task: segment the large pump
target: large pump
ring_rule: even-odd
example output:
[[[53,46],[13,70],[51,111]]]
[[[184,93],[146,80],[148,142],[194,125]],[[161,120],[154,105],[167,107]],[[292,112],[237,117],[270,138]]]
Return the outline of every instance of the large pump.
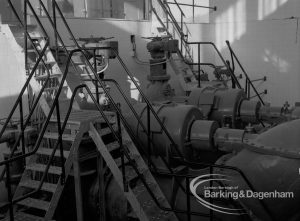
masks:
[[[300,216],[298,205],[300,201],[300,192],[299,188],[300,182],[299,174],[300,162],[299,147],[300,139],[299,135],[300,127],[300,120],[296,120],[287,122],[273,128],[259,135],[254,139],[246,141],[241,145],[243,149],[238,154],[231,156],[219,161],[228,166],[239,168],[247,176],[257,192],[264,193],[262,197],[266,207],[265,209],[258,201],[257,197],[241,198],[240,200],[242,204],[248,210],[249,214],[253,214],[253,219],[257,218],[260,220],[270,221],[289,220],[299,220]],[[241,177],[235,173],[231,173],[223,171],[222,173],[230,176],[230,184],[225,182],[225,185],[237,186],[238,190],[249,191],[249,187]],[[276,197],[267,197],[267,193],[275,193]],[[270,212],[269,216],[266,210]]]

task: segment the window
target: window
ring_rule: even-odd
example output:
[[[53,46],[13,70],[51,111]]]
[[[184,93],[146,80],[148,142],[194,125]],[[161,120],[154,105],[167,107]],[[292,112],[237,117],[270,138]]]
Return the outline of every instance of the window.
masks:
[[[184,22],[199,23],[209,23],[209,9],[200,7],[196,7],[188,6],[189,5],[202,6],[209,7],[209,0],[176,0],[177,4],[178,3],[185,15]],[[178,22],[180,22],[181,16],[180,17],[181,14],[179,9],[174,0],[167,0],[167,1],[172,12]]]
[[[140,20],[144,20],[149,18],[148,12],[149,10],[149,0],[56,0],[60,8],[66,17],[96,18],[114,18],[121,19]],[[48,8],[52,9],[51,8],[51,0],[48,0]]]

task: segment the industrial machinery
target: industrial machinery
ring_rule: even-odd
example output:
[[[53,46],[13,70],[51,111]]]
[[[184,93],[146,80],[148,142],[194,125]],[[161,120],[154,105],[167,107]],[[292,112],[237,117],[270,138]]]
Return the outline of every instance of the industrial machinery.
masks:
[[[147,44],[147,48],[153,58],[150,62],[150,74],[148,77],[149,82],[145,93],[151,102],[160,102],[173,101],[196,106],[201,110],[204,116],[204,119],[217,121],[220,126],[225,126],[231,128],[236,128],[243,129],[247,126],[260,124],[272,124],[287,121],[285,120],[300,118],[295,108],[289,109],[288,103],[284,103],[282,107],[273,107],[269,104],[263,104],[259,101],[250,99],[246,94],[244,89],[232,88],[228,87],[224,79],[220,75],[224,72],[227,78],[230,78],[230,73],[227,69],[221,73],[218,71],[219,75],[214,72],[214,75],[218,75],[214,81],[205,81],[200,88],[194,87],[190,89],[187,96],[182,93],[180,99],[177,98],[179,94],[171,86],[169,82],[171,76],[167,74],[168,61],[167,60],[172,54],[178,52],[178,42],[179,41],[167,38],[159,38],[157,37]]]
[[[171,53],[176,53],[178,48],[178,40],[174,40],[167,38],[154,37],[156,38],[149,38],[153,40],[147,44],[147,48],[151,56],[150,63],[150,75],[148,76],[149,84],[147,85],[146,96],[152,101],[161,101],[170,99],[174,96],[174,92],[169,83],[170,75],[167,74],[167,60]]]
[[[300,113],[298,104],[291,110],[287,104],[279,108],[268,106],[259,101],[250,100],[248,94],[241,88],[228,88],[219,76],[214,82],[188,87],[179,98],[169,83],[170,76],[167,71],[167,63],[173,53],[178,53],[178,40],[166,38],[155,38],[146,46],[151,55],[149,85],[144,93],[117,52],[117,42],[102,42],[103,38],[80,38],[85,44],[79,45],[66,21],[62,19],[76,47],[69,50],[65,47],[57,29],[55,16],[51,17],[42,1],[39,1],[67,57],[59,67],[50,49],[48,34],[28,29],[26,21],[19,20],[25,31],[18,53],[34,53],[34,59],[25,60],[28,67],[28,78],[13,108],[0,131],[0,143],[6,143],[8,151],[0,165],[5,167],[0,176],[1,220],[75,220],[79,221],[92,220],[141,220],[186,221],[209,220],[236,221],[261,220],[274,221],[285,220],[292,221],[299,220],[298,204],[299,200],[299,147]],[[104,79],[104,72],[109,66],[108,59],[116,59],[124,69],[128,78],[134,83],[142,98],[142,102],[131,103],[117,81]],[[124,110],[110,94],[110,88],[105,82],[114,83],[129,108]],[[28,115],[23,112],[23,95],[27,88],[33,88],[34,94]],[[37,105],[42,109],[43,117],[41,122],[32,121]],[[20,32],[15,26],[7,29],[11,36],[19,36]],[[11,127],[12,115],[20,114],[20,121]],[[29,1],[25,1],[25,8],[35,11]],[[54,0],[52,10],[60,12]],[[49,79],[55,79],[55,85],[49,85]],[[85,98],[77,99],[77,95],[83,93]],[[33,13],[38,24],[42,25],[38,17]],[[62,98],[69,102],[62,107]],[[54,53],[60,52],[57,44]],[[47,96],[47,91],[51,91],[51,96]],[[13,4],[8,0],[12,9]]]
[[[269,220],[299,220],[299,210],[297,206],[300,199],[299,187],[299,142],[300,120],[293,120],[279,125],[259,135],[254,139],[244,141],[243,145],[243,150],[237,154],[220,161],[222,164],[239,168],[249,179],[257,192],[261,192],[259,196],[244,198],[240,199],[245,208],[253,215],[252,219]],[[228,174],[231,178],[230,185],[237,186],[239,191],[242,190],[251,193],[246,183],[235,173],[227,173],[223,171],[223,173]],[[257,202],[259,197],[265,201],[263,205]],[[267,215],[267,210],[270,215]],[[273,197],[269,195],[274,194]]]

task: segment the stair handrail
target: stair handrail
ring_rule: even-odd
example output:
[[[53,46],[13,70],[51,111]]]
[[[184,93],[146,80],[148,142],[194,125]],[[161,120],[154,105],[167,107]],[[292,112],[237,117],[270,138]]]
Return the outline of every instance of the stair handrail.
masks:
[[[198,47],[198,62],[196,63],[192,63],[194,65],[198,65],[198,87],[200,87],[200,73],[201,69],[200,54],[200,45],[203,44],[207,44],[212,45],[213,48],[217,53],[224,65],[229,71],[232,79],[233,79],[235,86],[236,84],[238,88],[241,89],[241,86],[233,71],[230,66],[229,66],[216,46],[213,42],[189,42],[185,37],[181,28],[178,24],[168,5],[165,5],[161,0],[157,0],[157,1],[159,4],[164,10],[168,15],[171,18],[172,22],[176,28],[177,31],[180,35],[181,45],[197,45]],[[191,63],[188,62],[183,59],[183,61],[187,64],[191,65]],[[164,25],[161,20],[160,22],[163,26]],[[187,51],[188,51],[187,48],[189,47],[185,46],[186,50]],[[181,57],[183,58],[182,51],[181,53]],[[192,58],[191,54],[190,56],[189,54],[190,58]],[[156,15],[158,16],[157,12]]]
[[[250,93],[250,89],[249,85],[251,86],[254,92],[259,99],[262,104],[265,105],[265,104],[262,98],[253,84],[246,71],[238,58],[231,45],[229,41],[227,40],[226,39],[226,43],[230,52],[232,58],[232,65],[234,65],[234,61],[233,59],[235,59],[243,73],[246,79],[246,84],[248,84],[248,87],[246,87],[245,90],[248,88],[248,89]],[[248,95],[249,93],[247,91],[244,92]],[[250,99],[250,97],[247,98]]]
[[[198,45],[198,50],[201,44],[202,45],[208,45],[212,46],[215,51],[221,60],[224,65],[229,71],[230,75],[234,82],[240,90],[242,88],[237,78],[229,64],[228,64],[223,56],[215,44],[216,43],[210,42],[200,42],[202,41],[196,42],[189,42],[184,40],[187,44],[194,45]],[[197,65],[201,65],[200,61],[198,61]]]
[[[69,33],[72,40],[77,48],[80,47],[80,46],[77,41],[69,26],[66,21],[64,16],[59,7],[56,1],[57,0],[52,0],[52,5],[53,15],[54,19],[52,20],[50,15],[45,5],[42,0],[39,0],[40,5],[44,12],[53,29],[55,38],[55,44],[57,48],[56,47],[56,51],[58,47],[58,41],[56,40],[59,40],[63,49],[68,56],[69,54],[69,52],[62,38],[57,29],[56,20],[56,10],[58,11],[63,22],[67,29],[68,33]],[[78,71],[77,67],[74,63],[72,59],[71,62],[71,63],[77,72]],[[29,1],[31,0],[26,0]]]
[[[114,135],[119,143],[121,142],[119,137],[114,130],[110,124],[104,112],[93,96],[89,88],[84,84],[77,86],[74,91],[70,100],[69,107],[60,131],[59,136],[55,144],[45,169],[42,177],[37,188],[33,191],[22,196],[12,200],[4,205],[4,206],[8,205],[12,205],[18,202],[31,196],[41,190],[43,184],[47,175],[52,162],[59,145],[61,144],[62,135],[66,127],[72,108],[77,91],[82,88],[85,88],[91,97],[98,110]],[[59,88],[52,106],[45,122],[40,133],[37,141],[32,151],[26,154],[22,155],[0,162],[0,165],[26,158],[27,157],[32,155],[37,152],[43,138],[45,132],[55,108],[56,108],[59,103],[58,99],[62,90],[63,85],[65,80],[65,78],[61,81]],[[60,151],[63,158],[63,150],[61,145]],[[60,181],[64,183],[64,177],[62,176]],[[66,69],[64,76],[65,77],[68,72]],[[62,174],[64,170],[64,166],[62,166]],[[63,165],[63,160],[61,160],[61,161]],[[70,61],[67,62],[70,64]],[[8,178],[9,180],[9,175]]]
[[[183,25],[185,25],[188,33],[189,32],[190,34],[190,32],[187,25],[183,20],[183,17],[185,17],[185,15],[182,9],[178,3],[177,2],[175,3],[179,9],[180,11],[180,21],[181,25],[179,25],[170,8],[168,4],[170,4],[165,0],[164,1],[164,3],[159,0],[157,0],[161,6],[167,14],[167,24],[168,22],[168,16],[170,17],[172,22],[173,26],[175,26],[175,29],[179,35],[180,39],[181,47],[180,53],[183,58],[183,47],[184,47],[187,54],[190,59],[194,59],[193,58],[190,52],[190,48],[186,44],[185,45],[183,40],[188,36],[184,34]],[[157,13],[156,14],[158,17]],[[153,11],[153,8],[152,9]]]
[[[25,154],[24,139],[24,132],[27,126],[30,121],[31,116],[32,116],[46,86],[46,84],[50,78],[50,73],[47,67],[43,58],[48,47],[50,43],[49,37],[43,28],[42,29],[45,35],[45,41],[46,41],[45,45],[41,51],[38,50],[34,43],[32,38],[27,30],[27,24],[24,25],[15,8],[11,1],[12,0],[8,0],[9,5],[16,17],[20,24],[24,29],[24,34],[26,41],[29,39],[34,48],[35,52],[38,54],[38,58],[27,78],[13,106],[0,132],[0,137],[2,137],[18,105],[20,105],[21,132],[18,136],[14,145],[11,149],[11,152],[9,158],[13,156],[17,148],[19,142],[22,138],[22,153]],[[22,98],[26,90],[29,85],[31,80],[34,75],[37,68],[41,61],[47,73],[47,77],[30,111],[24,124],[23,117]],[[2,180],[4,176],[6,170],[4,169],[0,176],[0,180]],[[34,11],[30,3],[28,4],[26,0],[23,4],[29,6],[30,9]],[[37,22],[41,25],[40,21]]]
[[[67,30],[71,38],[71,39],[75,45],[75,48],[79,48],[81,47],[75,37],[62,12],[59,6],[56,1],[57,0],[52,0],[53,20],[52,20],[50,15],[45,5],[42,0],[39,0],[40,5],[44,12],[53,29],[55,38],[56,52],[58,49],[58,40],[61,44],[63,49],[67,56],[70,54],[70,53],[67,48],[57,28],[56,19],[56,10],[57,10]],[[78,68],[73,61],[74,60],[70,60],[71,63],[76,72],[80,72]],[[96,85],[95,85],[96,87],[98,86]]]
[[[157,0],[157,1],[167,14],[169,15],[171,19],[173,24],[175,24],[176,29],[179,34],[180,34],[181,38],[181,44],[184,43],[183,45],[197,45],[198,49],[198,61],[196,64],[195,62],[191,63],[186,61],[180,50],[178,50],[179,54],[182,58],[184,63],[188,64],[189,65],[198,65],[198,87],[200,87],[200,75],[201,67],[200,69],[201,64],[200,59],[200,45],[203,44],[207,44],[211,45],[218,55],[226,68],[228,69],[232,78],[234,82],[234,84],[238,86],[238,88],[241,88],[241,86],[233,71],[224,58],[216,46],[213,42],[190,42],[184,38],[182,30],[180,30],[180,28],[169,7],[166,8],[164,4],[163,4],[161,0]],[[165,25],[160,18],[156,11],[154,7],[152,9],[153,11],[157,17],[161,25],[163,25],[165,29],[166,29],[168,34],[172,36],[168,30],[167,29]]]
[[[85,84],[81,84],[81,85],[76,86],[70,100],[70,104],[61,128],[62,130],[58,137],[57,141],[56,141],[48,162],[44,171],[43,170],[43,175],[37,188],[33,191],[13,200],[12,203],[14,204],[22,200],[31,196],[41,190],[43,184],[47,175],[52,162],[55,156],[55,152],[56,152],[60,143],[59,139],[60,140],[67,125],[68,121],[70,115],[72,110],[72,106],[74,102],[77,91],[81,89],[81,88],[85,88],[92,99],[98,110],[114,135],[119,143],[120,143],[119,137],[116,133],[115,131],[110,124],[109,120],[100,106],[97,102],[89,88]],[[15,161],[19,159],[25,158],[34,154],[38,151],[39,146],[44,135],[45,131],[44,129],[46,129],[50,121],[52,115],[54,111],[54,109],[59,102],[58,99],[53,104],[51,111],[50,111],[45,123],[44,124],[41,132],[39,136],[38,140],[33,149],[33,151],[29,152],[26,157],[25,155],[19,156],[11,160]],[[59,92],[57,97],[58,98],[60,94]],[[62,150],[61,148],[60,151]]]

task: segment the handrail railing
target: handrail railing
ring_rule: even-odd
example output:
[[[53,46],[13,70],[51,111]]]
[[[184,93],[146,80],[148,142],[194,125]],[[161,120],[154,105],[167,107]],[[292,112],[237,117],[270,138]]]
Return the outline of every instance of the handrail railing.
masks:
[[[186,44],[195,45],[199,46],[198,47],[198,52],[200,49],[200,45],[211,45],[216,52],[226,68],[229,70],[231,77],[236,85],[240,89],[242,88],[239,82],[232,69],[229,65],[224,58],[221,53],[213,42],[187,42],[186,40]],[[200,62],[200,58],[197,65],[199,66],[199,69],[201,64]]]
[[[246,78],[246,83],[245,92],[247,95],[248,99],[250,99],[250,85],[253,90],[255,94],[259,99],[262,104],[265,105],[265,104],[261,96],[260,97],[261,93],[258,92],[252,82],[244,68],[232,48],[229,41],[227,39],[226,43],[230,52],[232,59],[232,64],[234,68],[234,59],[235,59],[243,73]]]
[[[232,65],[233,65],[232,69],[222,56],[221,54],[215,45],[211,42],[207,43],[208,42],[189,42],[189,41],[185,39],[185,37],[183,33],[183,29],[182,24],[180,27],[178,24],[171,10],[168,6],[168,4],[176,4],[179,9],[181,13],[181,25],[183,21],[182,19],[184,15],[183,11],[180,6],[181,5],[188,5],[189,7],[189,4],[179,3],[175,0],[175,2],[166,2],[165,0],[164,4],[161,0],[157,0],[161,6],[167,14],[170,17],[173,24],[180,37],[181,43],[181,57],[182,55],[182,45],[190,45],[197,44],[198,46],[198,61],[197,63],[193,62],[189,62],[183,61],[186,63],[190,65],[197,65],[198,67],[198,87],[200,87],[200,77],[201,65],[202,65],[200,61],[200,44],[211,44],[221,59],[224,65],[229,70],[231,77],[233,80],[233,86],[234,88],[236,84],[240,89],[242,87],[241,86],[234,73],[234,59],[236,60],[246,78],[245,92],[247,95],[248,99],[250,99],[250,87],[252,88],[255,94],[254,98],[255,97],[258,97],[261,103],[264,105],[264,102],[261,96],[262,93],[258,93],[249,76],[241,64],[238,58],[232,48],[228,40],[226,43],[230,51],[230,53],[232,60]],[[216,8],[214,7],[207,7],[207,8],[216,10]],[[187,52],[188,52],[187,48],[190,48],[185,46],[184,46]],[[157,13],[156,14],[158,17]]]
[[[182,51],[182,50],[183,45],[188,53],[187,47],[188,48],[190,48],[186,45],[197,45],[198,53],[198,61],[197,63],[193,62],[192,64],[198,66],[198,87],[200,87],[200,78],[201,70],[200,51],[200,45],[212,45],[214,49],[217,53],[224,65],[229,71],[234,83],[233,88],[236,84],[238,88],[241,88],[241,86],[233,71],[230,66],[229,66],[216,46],[213,42],[189,42],[185,37],[183,33],[182,27],[179,26],[171,10],[168,6],[167,3],[165,5],[161,0],[157,0],[157,1],[162,8],[164,8],[164,10],[170,18],[176,29],[176,30],[180,36],[181,45],[181,55],[183,58]],[[191,63],[184,60],[185,63],[189,64]],[[183,15],[181,13],[181,21]],[[189,58],[192,58],[191,54]],[[180,7],[178,4],[176,5]],[[163,22],[162,25],[164,25]],[[156,14],[158,17],[157,13]],[[161,20],[160,23],[162,22]]]
[[[27,30],[27,23],[23,24],[22,20],[18,15],[11,1],[12,0],[8,0],[9,5],[16,17],[20,24],[24,29],[24,33],[26,44],[27,46],[27,39],[29,39],[35,51],[38,55],[37,60],[30,73],[27,77],[27,79],[21,90],[17,99],[14,104],[12,109],[7,118],[0,132],[0,138],[3,135],[18,105],[20,106],[20,112],[21,126],[20,128],[21,132],[16,139],[14,144],[11,149],[11,152],[9,158],[13,157],[14,154],[21,139],[22,147],[22,153],[25,154],[25,147],[24,136],[25,130],[28,125],[33,114],[43,93],[47,83],[50,78],[50,73],[47,67],[43,58],[47,49],[49,45],[49,39],[43,27],[42,30],[45,36],[46,43],[41,51],[38,50],[32,38]],[[47,77],[46,77],[43,85],[33,105],[30,110],[26,120],[24,121],[23,117],[22,98],[26,90],[29,85],[31,80],[35,73],[40,62],[42,63],[47,73]],[[2,180],[7,170],[5,169],[1,171],[0,180]],[[34,10],[30,3],[27,3],[27,0],[23,4],[29,6],[30,10]],[[25,50],[25,58],[27,58],[26,54],[28,50]],[[40,21],[37,22],[41,25]]]
[[[60,144],[60,150],[62,166],[62,173],[61,182],[64,182],[64,177],[63,152],[63,148],[61,144],[62,140],[62,135],[65,129],[72,109],[72,105],[76,94],[79,89],[85,87],[85,88],[91,97],[96,106],[98,110],[116,138],[120,144],[120,138],[113,129],[108,120],[105,114],[98,103],[96,101],[88,87],[85,85],[78,85],[75,89],[72,95],[68,110],[66,116],[62,125],[60,129],[58,139],[55,144],[52,152],[44,172],[37,189],[18,198],[10,201],[7,205],[10,205],[10,219],[13,220],[12,205],[22,200],[31,196],[39,191],[42,187],[51,164],[54,158],[57,149]],[[45,132],[55,108],[58,112],[58,117],[59,115],[58,107],[59,101],[58,99],[61,93],[66,77],[68,73],[68,68],[66,68],[52,106],[47,117],[35,144],[32,151],[22,155],[5,160],[0,162],[0,166],[5,164],[6,165],[11,162],[23,159],[36,153],[37,152],[43,138]],[[71,53],[68,59],[68,66],[69,66],[72,54],[74,53]],[[59,117],[57,120],[60,121]],[[9,169],[8,172],[9,174]]]

